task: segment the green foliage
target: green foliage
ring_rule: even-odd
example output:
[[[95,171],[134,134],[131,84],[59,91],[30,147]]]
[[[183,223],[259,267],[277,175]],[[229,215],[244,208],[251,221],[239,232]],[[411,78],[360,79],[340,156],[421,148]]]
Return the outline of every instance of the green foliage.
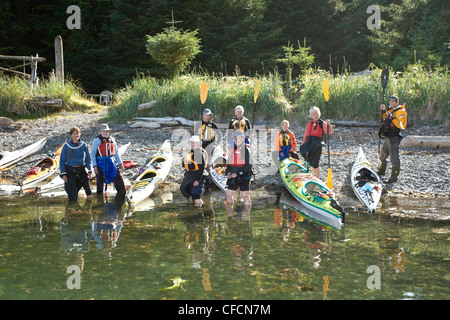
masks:
[[[39,84],[34,85],[32,88],[29,80],[21,79],[23,78],[5,76],[0,74],[0,115],[5,116],[18,116],[20,117],[34,115],[44,115],[50,113],[58,112],[60,110],[48,109],[31,105],[26,105],[24,99],[39,96],[44,96],[50,99],[62,99],[63,109],[70,110],[82,110],[95,107],[98,105],[83,98],[83,92],[77,84],[72,80],[67,80],[63,83],[53,78],[40,80]]]
[[[147,35],[147,46],[146,44],[147,51],[156,61],[166,66],[168,70],[169,76],[175,76],[182,72],[192,61],[200,51],[200,41],[196,36],[199,30],[191,31],[186,31],[180,30],[173,26],[165,28],[163,33],[160,33],[154,36]]]
[[[304,76],[300,97],[295,103],[300,109],[300,117],[306,119],[309,109],[316,104],[325,116],[325,101],[322,88],[323,80],[328,77],[329,89],[328,118],[335,119],[360,120],[362,121],[379,120],[380,114],[379,107],[381,103],[387,104],[387,97],[394,94],[399,96],[401,103],[405,103],[410,123],[427,123],[431,122],[440,123],[448,123],[450,111],[450,75],[447,67],[434,71],[429,71],[421,65],[410,65],[404,73],[394,72],[391,68],[389,81],[385,94],[385,101],[382,100],[381,78],[381,69],[374,67],[369,75],[360,75],[345,73],[334,76],[327,72],[311,72]]]
[[[308,54],[311,49],[310,47],[302,47],[298,40],[298,49],[294,49],[294,47],[288,43],[288,45],[283,47],[284,54],[284,58],[277,59],[278,62],[283,62],[286,66],[286,78],[287,86],[290,87],[292,80],[292,73],[294,66],[298,66],[303,73],[307,68],[313,64],[314,60],[314,54]]]
[[[157,81],[149,77],[139,77],[134,79],[131,85],[115,93],[116,103],[108,111],[109,117],[118,120],[130,119],[136,116],[150,116],[155,117],[174,116],[180,116],[190,119],[200,119],[203,108],[200,99],[200,87],[202,82],[206,82],[208,86],[208,96],[204,106],[213,110],[215,121],[227,121],[233,117],[235,105],[242,105],[245,110],[245,116],[250,119],[253,115],[253,100],[256,78],[249,78],[238,75],[220,78],[213,75],[182,75],[170,80]],[[281,118],[287,114],[289,106],[284,98],[280,79],[275,75],[260,78],[261,86],[256,108],[255,119],[260,120],[272,120],[277,117]],[[143,111],[138,111],[138,105],[150,101],[157,101],[156,107]]]

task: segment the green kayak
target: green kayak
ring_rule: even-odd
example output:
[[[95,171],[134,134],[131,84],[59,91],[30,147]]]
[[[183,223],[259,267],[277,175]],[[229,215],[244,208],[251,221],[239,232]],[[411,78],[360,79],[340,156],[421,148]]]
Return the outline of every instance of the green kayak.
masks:
[[[334,225],[344,223],[345,217],[345,213],[336,200],[335,193],[327,187],[327,185],[315,176],[308,172],[307,168],[300,163],[300,161],[291,158],[287,158],[279,162],[279,171],[286,187],[296,200],[302,204],[308,211],[314,213],[321,218],[323,222]]]

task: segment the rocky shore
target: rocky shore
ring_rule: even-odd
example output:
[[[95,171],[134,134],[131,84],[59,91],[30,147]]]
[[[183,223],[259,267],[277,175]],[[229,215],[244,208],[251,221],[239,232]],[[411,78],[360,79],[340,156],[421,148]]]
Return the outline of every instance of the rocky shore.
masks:
[[[103,109],[96,113],[80,113],[64,112],[59,115],[35,120],[24,120],[16,122],[13,129],[4,128],[0,135],[0,151],[11,151],[23,147],[44,137],[48,138],[47,144],[41,152],[28,158],[7,173],[10,178],[23,174],[33,161],[41,159],[43,154],[55,151],[68,137],[68,132],[73,125],[80,127],[82,134],[81,139],[90,144],[98,133],[98,128],[107,111]],[[449,208],[450,182],[450,150],[407,148],[401,147],[401,172],[398,182],[385,186],[384,197],[401,196],[423,199],[436,198],[447,203],[446,207]],[[138,161],[139,166],[124,172],[125,177],[132,177],[147,161],[152,154],[156,152],[164,140],[168,139],[172,141],[174,156],[173,166],[165,183],[174,186],[180,183],[183,172],[180,162],[188,147],[182,137],[186,134],[191,135],[194,129],[185,126],[156,129],[132,128],[127,124],[107,122],[112,129],[111,133],[121,145],[131,141],[131,146],[122,159]],[[333,186],[339,196],[340,201],[350,206],[358,204],[350,185],[350,170],[356,157],[358,146],[362,146],[368,160],[377,167],[378,163],[377,153],[378,143],[377,129],[369,127],[353,127],[335,126],[330,144],[330,163],[333,175]],[[268,132],[259,132],[259,147],[254,166],[256,174],[252,188],[261,188],[273,192],[285,189],[279,174],[273,174],[275,166],[270,155],[271,141],[270,129],[277,129],[277,124],[266,124]],[[444,125],[433,127],[413,127],[406,130],[405,135],[450,135],[448,130]],[[325,146],[321,160],[321,179],[326,180],[328,165],[328,154]],[[291,124],[291,128],[300,142],[305,128]],[[387,178],[390,174],[390,166],[388,162]]]

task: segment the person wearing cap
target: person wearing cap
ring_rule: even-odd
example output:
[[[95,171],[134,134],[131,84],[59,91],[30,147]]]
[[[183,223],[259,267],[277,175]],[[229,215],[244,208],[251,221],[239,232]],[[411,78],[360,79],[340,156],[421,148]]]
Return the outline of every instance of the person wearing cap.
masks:
[[[216,124],[212,121],[213,115],[210,109],[205,109],[203,110],[202,119],[202,127],[200,128],[198,133],[202,142],[202,148],[206,150],[209,145],[213,145],[215,141],[216,135],[219,131],[219,130]]]
[[[98,194],[102,194],[104,185],[106,184],[105,189],[108,183],[114,182],[114,186],[118,193],[122,195],[126,193],[124,181],[120,171],[124,171],[124,166],[118,151],[116,140],[110,136],[110,130],[108,124],[102,124],[99,128],[99,135],[93,140],[91,148],[91,156],[93,168],[96,175],[97,191]]]
[[[289,121],[284,119],[281,123],[281,129],[276,135],[274,143],[275,147],[279,154],[279,160],[283,160],[283,159],[291,157],[295,159],[299,159],[299,157],[295,150],[297,146],[297,142],[295,136],[293,132],[289,130]]]
[[[60,176],[64,181],[64,187],[70,201],[74,201],[78,200],[78,195],[79,191],[83,186],[88,199],[92,199],[92,194],[89,182],[91,178],[92,169],[91,158],[86,143],[80,140],[81,132],[78,127],[72,127],[69,133],[70,138],[64,145],[60,155]]]
[[[203,203],[201,196],[203,192],[204,182],[204,171],[207,165],[208,160],[208,156],[205,150],[201,146],[202,142],[199,136],[195,135],[190,138],[190,151],[182,160],[182,167],[186,170],[180,188],[181,193],[187,198],[192,197],[196,206],[201,206]]]
[[[251,206],[250,193],[250,181],[253,174],[252,167],[252,156],[250,150],[245,142],[245,134],[238,129],[233,135],[234,141],[234,146],[232,151],[229,156],[225,174],[227,177],[227,188],[226,197],[228,206],[233,204],[233,197],[237,189],[240,189],[242,199],[244,200],[244,205]]]
[[[406,130],[407,120],[407,115],[405,107],[405,104],[401,105],[397,96],[394,95],[389,98],[389,110],[386,110],[386,107],[383,103],[380,107],[383,113],[383,124],[379,134],[385,139],[384,143],[379,155],[380,164],[378,170],[378,175],[384,175],[386,170],[387,164],[386,160],[389,156],[392,167],[391,176],[385,183],[392,183],[397,181],[400,171],[400,165],[399,148],[402,137],[401,131]]]

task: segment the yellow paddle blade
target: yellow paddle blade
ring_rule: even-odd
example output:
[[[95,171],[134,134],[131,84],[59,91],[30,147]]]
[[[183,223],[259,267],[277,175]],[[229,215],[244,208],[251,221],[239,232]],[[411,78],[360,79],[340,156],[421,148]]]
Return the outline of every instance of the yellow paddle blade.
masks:
[[[208,87],[206,83],[204,81],[201,85],[200,92],[201,103],[204,104],[207,98],[208,91]]]
[[[328,169],[327,180],[327,187],[330,189],[332,189],[332,172],[331,168]]]
[[[256,103],[256,101],[257,101],[260,89],[260,84],[261,86],[260,80],[257,80],[255,87],[254,98],[254,103]]]
[[[325,79],[323,83],[323,91],[326,102],[327,101],[329,100],[329,94],[328,83],[328,79]]]

